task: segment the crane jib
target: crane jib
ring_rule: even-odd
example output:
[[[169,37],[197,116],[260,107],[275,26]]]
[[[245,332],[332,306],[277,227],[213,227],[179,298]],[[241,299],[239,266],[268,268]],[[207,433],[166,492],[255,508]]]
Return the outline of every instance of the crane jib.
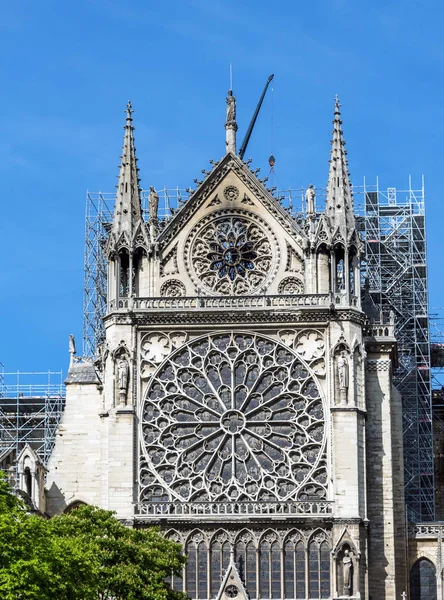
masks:
[[[256,108],[248,128],[244,139],[242,143],[238,154],[239,158],[243,159],[244,155],[250,139],[254,126],[266,93],[269,85],[273,78],[274,78],[274,74],[271,74],[268,78],[259,101]]]

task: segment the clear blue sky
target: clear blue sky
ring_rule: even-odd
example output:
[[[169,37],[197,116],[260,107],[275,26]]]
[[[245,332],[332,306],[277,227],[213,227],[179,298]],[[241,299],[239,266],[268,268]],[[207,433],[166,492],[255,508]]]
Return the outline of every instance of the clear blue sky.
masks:
[[[1,203],[0,232],[2,242],[0,356],[8,371],[65,369],[68,362],[68,334],[74,333],[81,348],[85,190],[114,190],[122,140],[125,104],[130,98],[135,109],[136,140],[143,187],[189,187],[210,159],[219,159],[224,151],[224,111],[230,61],[233,65],[240,134],[244,132],[268,74],[274,73],[274,149],[278,179],[284,188],[326,184],[333,101],[336,92],[340,96],[352,178],[355,184],[379,178],[381,187],[407,188],[409,173],[418,187],[424,173],[426,185],[431,306],[444,306],[443,258],[444,70],[444,5],[438,1],[386,0],[382,1],[328,0],[315,2],[248,0],[163,0],[78,0],[74,2],[20,0],[1,3],[0,36],[1,75],[0,146]],[[266,175],[271,145],[271,95],[265,103],[247,153]]]

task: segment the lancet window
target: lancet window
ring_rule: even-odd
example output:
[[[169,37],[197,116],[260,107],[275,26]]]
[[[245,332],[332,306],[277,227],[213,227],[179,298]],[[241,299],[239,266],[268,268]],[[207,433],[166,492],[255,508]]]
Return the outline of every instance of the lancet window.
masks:
[[[185,545],[188,559],[185,569],[185,591],[193,599],[211,599],[216,597],[229,564],[232,550],[239,575],[245,586],[251,600],[271,600],[285,597],[290,600],[325,599],[330,598],[331,545],[327,534],[320,530],[308,542],[297,533],[290,533],[285,536],[272,531],[259,539],[249,532],[242,533],[232,545],[228,532],[221,532],[213,539],[207,538],[199,532],[195,533]],[[179,578],[175,578],[172,582],[175,589],[181,589]]]

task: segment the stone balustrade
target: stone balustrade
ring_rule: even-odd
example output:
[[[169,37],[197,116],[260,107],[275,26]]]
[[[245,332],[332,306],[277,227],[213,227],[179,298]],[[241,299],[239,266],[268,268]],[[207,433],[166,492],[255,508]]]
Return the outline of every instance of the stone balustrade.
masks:
[[[201,311],[222,310],[252,310],[256,309],[263,310],[272,310],[277,308],[294,309],[321,307],[326,308],[333,304],[344,306],[345,297],[327,294],[301,294],[298,295],[225,296],[171,297],[138,298],[123,297],[109,303],[109,311],[120,310],[133,310],[137,311],[156,310],[188,311],[195,310]],[[352,297],[348,306],[357,306],[357,297]]]
[[[136,514],[139,519],[153,519],[166,518],[179,520],[183,518],[200,520],[209,519],[216,517],[222,520],[226,519],[247,517],[262,518],[268,519],[272,516],[295,517],[324,517],[333,514],[334,503],[330,501],[283,502],[167,502],[158,502],[154,501],[136,504]]]
[[[418,539],[436,539],[440,538],[444,539],[444,523],[430,522],[426,522],[424,523],[420,523],[410,524],[408,531],[409,538]]]

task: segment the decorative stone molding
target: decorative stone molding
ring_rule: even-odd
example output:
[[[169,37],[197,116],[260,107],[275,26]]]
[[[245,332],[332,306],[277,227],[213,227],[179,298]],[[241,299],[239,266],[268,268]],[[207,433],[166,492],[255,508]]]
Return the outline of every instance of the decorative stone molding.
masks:
[[[278,290],[278,294],[284,294],[295,295],[304,293],[304,286],[303,282],[299,279],[295,277],[286,277],[279,283]]]
[[[186,294],[186,289],[184,284],[178,280],[173,279],[164,282],[161,286],[160,291],[160,297],[169,297],[173,298],[178,297],[184,297]]]
[[[236,186],[232,185],[229,185],[224,188],[223,194],[225,199],[229,201],[236,201],[239,196],[239,190]]]
[[[177,258],[177,243],[171,251],[160,261],[160,276],[163,277],[171,275],[175,275],[179,273]]]
[[[377,371],[390,371],[391,367],[391,361],[387,359],[370,359],[366,358],[365,365],[366,371],[372,372]]]
[[[170,333],[156,332],[151,332],[144,335],[141,340],[140,351],[140,376],[142,380],[148,380],[152,374],[160,363],[170,354],[173,349],[178,348],[186,342],[187,338],[187,333],[179,331],[168,332]]]

